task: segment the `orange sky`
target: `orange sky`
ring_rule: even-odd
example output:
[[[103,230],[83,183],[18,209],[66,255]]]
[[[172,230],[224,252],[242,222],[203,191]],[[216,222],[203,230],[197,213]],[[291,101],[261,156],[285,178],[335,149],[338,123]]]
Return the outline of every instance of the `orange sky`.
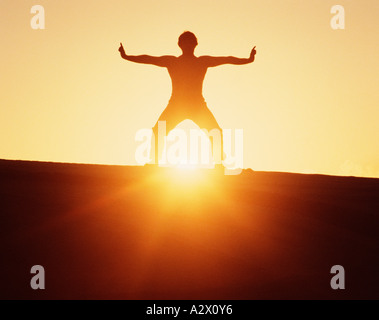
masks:
[[[11,159],[117,164],[135,164],[134,153],[137,146],[134,137],[137,130],[152,127],[167,104],[170,94],[170,80],[166,69],[126,62],[118,56],[118,44],[122,40],[127,53],[160,55],[167,54],[178,55],[177,37],[185,30],[193,31],[200,42],[195,54],[248,56],[252,47],[257,46],[256,61],[249,66],[223,66],[209,70],[204,83],[204,95],[209,107],[223,128],[244,128],[244,166],[259,170],[301,172],[379,177],[379,98],[378,83],[379,65],[378,58],[379,2],[375,0],[353,1],[305,0],[227,1],[190,0],[140,1],[110,0],[23,1],[1,0],[0,5],[1,49],[0,72],[0,158]],[[345,7],[346,30],[334,30],[330,27],[331,7],[337,3]],[[32,30],[30,8],[37,3],[45,7],[46,30]]]

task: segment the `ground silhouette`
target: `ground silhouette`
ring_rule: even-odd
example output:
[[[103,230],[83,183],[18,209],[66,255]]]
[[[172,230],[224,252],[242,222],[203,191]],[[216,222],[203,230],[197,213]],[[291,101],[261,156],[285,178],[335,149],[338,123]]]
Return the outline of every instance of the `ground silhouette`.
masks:
[[[379,191],[379,179],[244,171],[240,176],[211,176],[200,184],[201,193],[192,194],[190,185],[159,176],[160,168],[29,162],[2,160],[0,164],[0,225],[1,261],[0,270],[0,299],[267,299],[379,299],[379,237],[378,233]],[[46,290],[34,290],[30,289],[31,267],[38,264],[44,266],[46,273]],[[330,285],[332,265],[343,265],[346,273],[346,290],[332,290]]]

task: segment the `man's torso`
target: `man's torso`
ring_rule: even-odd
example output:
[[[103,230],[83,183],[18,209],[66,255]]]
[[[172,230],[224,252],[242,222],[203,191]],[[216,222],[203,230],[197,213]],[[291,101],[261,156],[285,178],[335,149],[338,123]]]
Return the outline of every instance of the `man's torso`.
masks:
[[[167,67],[172,83],[172,92],[171,99],[179,102],[204,101],[202,90],[204,78],[207,71],[207,66],[202,61],[201,57],[185,57],[182,56],[178,57],[173,57],[172,62]]]

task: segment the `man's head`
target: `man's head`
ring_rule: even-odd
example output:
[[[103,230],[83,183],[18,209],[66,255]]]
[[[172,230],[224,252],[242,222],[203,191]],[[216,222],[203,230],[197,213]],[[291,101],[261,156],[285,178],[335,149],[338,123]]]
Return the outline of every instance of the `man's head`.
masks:
[[[196,36],[191,32],[187,31],[186,31],[179,36],[178,43],[179,47],[181,48],[183,52],[188,51],[193,51],[197,45],[198,44]]]

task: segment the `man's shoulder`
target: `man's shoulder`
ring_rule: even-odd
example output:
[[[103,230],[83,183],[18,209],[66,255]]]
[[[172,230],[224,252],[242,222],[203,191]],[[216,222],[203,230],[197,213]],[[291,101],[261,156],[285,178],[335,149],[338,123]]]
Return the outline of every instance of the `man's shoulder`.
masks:
[[[164,55],[160,57],[163,59],[172,60],[176,60],[178,57],[171,55]]]
[[[199,62],[207,64],[211,62],[212,60],[213,62],[214,57],[212,56],[207,55],[203,55],[198,57],[199,61]]]
[[[173,64],[177,61],[178,57],[171,55],[165,55],[160,57],[161,61],[168,67]]]

